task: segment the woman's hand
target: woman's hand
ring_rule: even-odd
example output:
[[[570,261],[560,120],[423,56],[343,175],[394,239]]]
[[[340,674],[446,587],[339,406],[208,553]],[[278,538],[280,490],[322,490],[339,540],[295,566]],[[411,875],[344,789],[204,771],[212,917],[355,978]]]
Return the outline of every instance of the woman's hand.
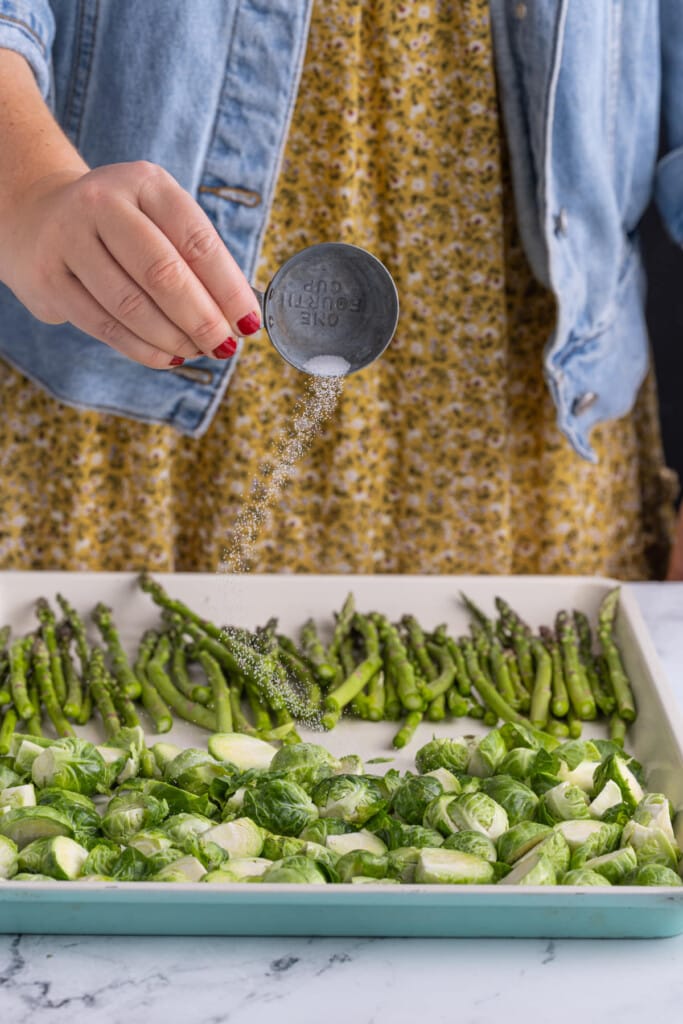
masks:
[[[152,368],[164,368],[203,354],[225,359],[237,349],[232,335],[253,333],[261,323],[253,291],[204,212],[167,172],[152,163],[138,162],[101,167],[90,171],[55,172],[34,182],[5,217],[0,238],[0,275],[26,307],[40,320],[54,324],[68,321],[132,359]]]
[[[17,53],[0,48],[0,277],[37,318],[54,324],[68,321],[145,366],[164,368],[201,354],[225,359],[237,349],[232,334],[250,334],[259,329],[260,316],[253,291],[204,212],[164,169],[146,162],[117,164],[90,170],[56,123],[40,94],[28,63]]]

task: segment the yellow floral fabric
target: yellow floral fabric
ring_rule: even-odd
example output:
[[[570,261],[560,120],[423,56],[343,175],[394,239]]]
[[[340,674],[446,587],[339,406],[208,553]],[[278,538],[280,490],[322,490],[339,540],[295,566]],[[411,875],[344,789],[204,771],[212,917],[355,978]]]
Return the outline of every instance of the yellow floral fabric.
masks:
[[[502,151],[486,0],[339,0],[315,4],[306,62],[256,284],[262,287],[286,258],[309,243],[338,240],[355,243],[377,254],[393,272],[401,300],[401,319],[395,340],[381,360],[347,380],[336,411],[302,459],[257,537],[251,567],[259,571],[448,573],[605,573],[626,578],[646,578],[661,571],[672,522],[651,380],[632,414],[595,430],[598,466],[581,461],[556,429],[554,409],[541,376],[541,354],[555,317],[552,301],[531,278],[510,216],[511,200]],[[0,562],[2,568],[216,570],[232,540],[233,524],[263,465],[273,461],[275,439],[285,436],[306,379],[282,361],[263,334],[245,342],[234,380],[206,437],[188,441],[169,428],[67,408],[6,367],[0,379]]]

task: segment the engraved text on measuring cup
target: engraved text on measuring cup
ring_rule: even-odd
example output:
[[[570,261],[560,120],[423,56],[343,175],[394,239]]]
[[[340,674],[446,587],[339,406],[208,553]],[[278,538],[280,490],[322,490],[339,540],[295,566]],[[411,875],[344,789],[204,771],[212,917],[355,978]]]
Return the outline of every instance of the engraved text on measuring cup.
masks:
[[[283,307],[297,313],[297,323],[307,326],[336,326],[339,322],[339,313],[361,313],[363,308],[363,300],[361,296],[349,294],[340,280],[308,279],[296,289],[292,289],[280,294],[280,302]]]

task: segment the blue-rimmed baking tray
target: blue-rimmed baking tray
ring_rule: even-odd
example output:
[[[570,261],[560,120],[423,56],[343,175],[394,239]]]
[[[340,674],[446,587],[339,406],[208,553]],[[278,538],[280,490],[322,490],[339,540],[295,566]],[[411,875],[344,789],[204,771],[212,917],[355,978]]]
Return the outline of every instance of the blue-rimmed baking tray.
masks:
[[[683,933],[683,888],[612,888],[456,886],[333,886],[227,885],[82,882],[60,883],[15,883],[10,880],[0,884],[0,932],[151,934],[580,937],[658,937]],[[411,611],[428,627],[444,621],[458,634],[468,621],[457,597],[461,589],[481,605],[492,609],[495,594],[503,595],[533,626],[552,621],[557,609],[579,607],[594,615],[601,599],[615,581],[586,577],[252,576],[170,574],[159,577],[169,591],[218,623],[255,626],[275,614],[283,631],[294,634],[309,615],[327,626],[350,590],[362,610],[378,609],[394,618]],[[620,607],[616,630],[638,702],[640,716],[629,732],[628,749],[645,765],[649,789],[666,792],[678,810],[683,809],[683,726],[636,603],[625,588]],[[134,574],[48,573],[0,573],[0,621],[22,631],[33,627],[33,603],[38,596],[62,592],[86,615],[99,599],[113,606],[125,644],[133,651],[143,630],[159,621],[156,608],[136,587]],[[395,755],[389,746],[394,724],[346,721],[327,735],[309,734],[338,754],[356,752],[365,758]],[[410,768],[414,751],[430,736],[480,732],[478,723],[468,720],[422,725],[410,747],[396,755],[393,767]],[[182,724],[164,738],[186,745],[201,745],[204,733]],[[683,838],[683,816],[679,812],[676,824],[679,844]]]

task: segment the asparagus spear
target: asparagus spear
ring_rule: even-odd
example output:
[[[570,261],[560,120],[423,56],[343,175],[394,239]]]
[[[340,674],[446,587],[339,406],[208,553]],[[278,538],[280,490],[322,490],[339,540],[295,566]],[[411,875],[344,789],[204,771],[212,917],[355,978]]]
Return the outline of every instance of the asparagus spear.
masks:
[[[619,597],[620,587],[610,591],[604,599],[599,609],[598,622],[598,635],[602,652],[604,656],[612,688],[615,696],[618,715],[627,722],[635,721],[636,715],[635,704],[629,681],[622,663],[618,647],[614,638],[614,627]]]
[[[113,703],[106,681],[106,672],[103,649],[98,646],[93,646],[90,655],[87,673],[88,686],[95,704],[100,715],[107,738],[114,736],[121,729],[121,723]]]
[[[27,684],[27,657],[33,640],[30,636],[15,639],[10,647],[10,687],[14,706],[20,718],[27,721],[33,718],[37,713],[37,708],[29,699]]]
[[[49,661],[49,669],[54,690],[58,703],[63,706],[66,699],[66,687],[56,633],[56,621],[54,613],[46,599],[41,596],[36,603],[36,614],[41,624],[41,630],[44,642],[47,649]]]
[[[111,658],[112,662],[113,673],[119,685],[126,694],[133,699],[138,699],[141,694],[141,684],[131,669],[128,657],[121,643],[119,635],[113,621],[112,612],[103,602],[99,602],[93,611],[92,616],[101,633]]]
[[[583,720],[593,720],[596,716],[596,706],[594,698],[587,681],[584,669],[579,657],[578,638],[572,621],[567,612],[562,611],[557,614],[556,621],[556,630],[563,656],[563,665],[565,673],[565,680],[569,696],[571,707],[576,715]]]
[[[54,682],[51,674],[52,660],[47,643],[43,637],[39,635],[35,639],[32,650],[32,668],[35,675],[39,693],[44,707],[56,731],[59,736],[74,736],[74,731],[63,712],[54,687]]]
[[[198,650],[198,658],[209,680],[213,698],[213,707],[216,719],[216,728],[218,732],[231,732],[233,728],[233,722],[229,688],[220,665],[217,660],[205,650]]]

